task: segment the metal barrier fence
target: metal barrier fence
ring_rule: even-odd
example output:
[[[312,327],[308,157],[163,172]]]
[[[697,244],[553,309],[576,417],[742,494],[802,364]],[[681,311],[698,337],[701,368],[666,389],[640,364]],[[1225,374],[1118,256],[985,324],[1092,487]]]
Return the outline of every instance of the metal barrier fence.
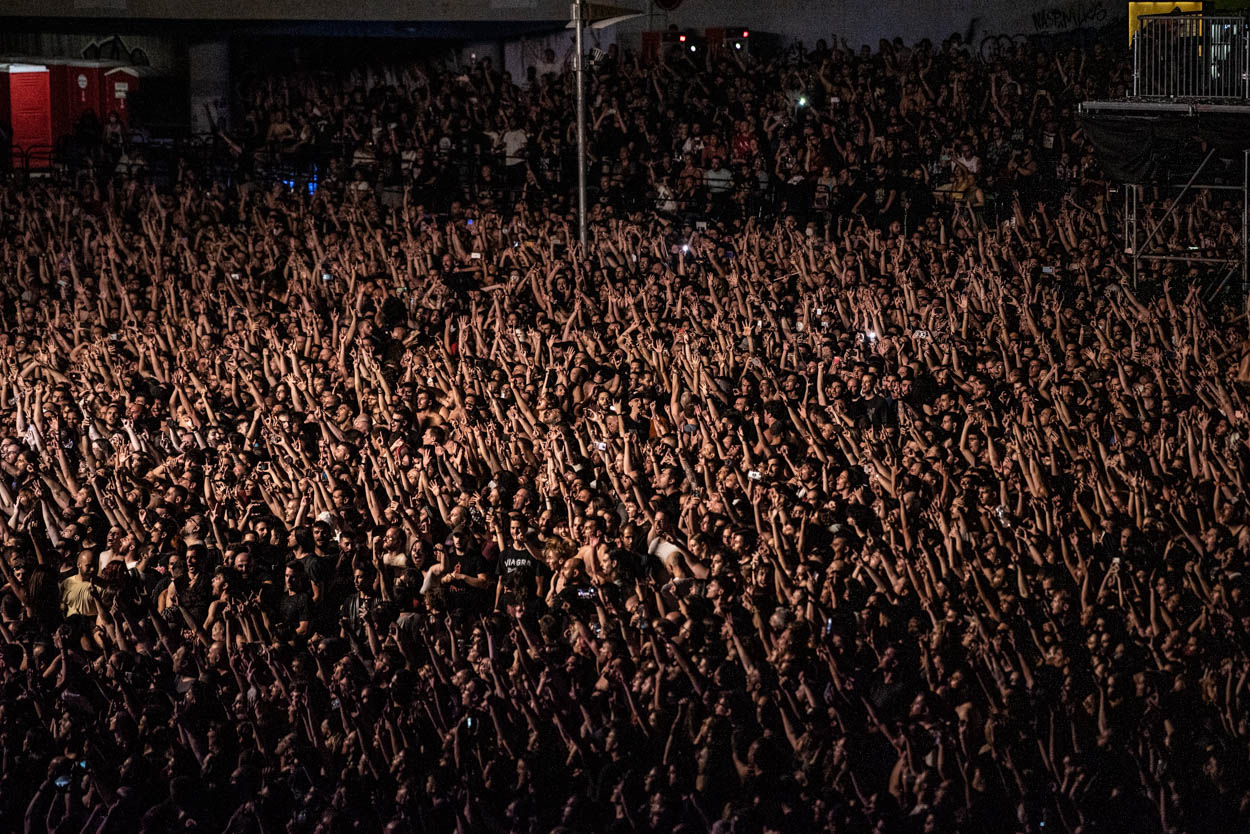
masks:
[[[1133,42],[1134,74],[1132,94],[1136,97],[1250,100],[1250,28],[1245,17],[1196,15],[1143,15]]]
[[[361,166],[354,144],[329,143],[292,152],[275,144],[253,147],[248,165],[242,166],[229,148],[212,134],[187,134],[177,137],[156,138],[133,135],[122,146],[11,146],[8,154],[0,154],[0,176],[12,176],[24,181],[37,176],[76,184],[88,179],[102,183],[115,177],[137,177],[165,191],[188,174],[202,182],[211,181],[262,188],[277,185],[312,194],[332,180],[353,199],[376,199],[387,209],[399,208],[403,200],[403,184],[388,181],[376,160]],[[689,224],[709,219],[770,219],[782,213],[793,214],[804,222],[836,220],[838,213],[816,199],[818,190],[812,180],[799,185],[759,180],[753,173],[744,184],[735,184],[733,191],[710,196],[703,190],[696,199],[678,190],[662,193],[652,186],[628,189],[629,178],[610,175],[603,192],[618,211],[654,210]],[[434,214],[446,213],[451,202],[489,198],[504,207],[526,199],[524,179],[509,173],[503,153],[455,148],[431,153],[429,159],[441,163],[447,176],[432,187],[415,187],[405,166],[403,175],[412,187],[409,200]],[[996,226],[1011,215],[1009,191],[999,194],[987,187],[983,204],[973,206],[962,196],[941,186],[932,189],[932,209],[948,216],[967,209],[975,222]],[[541,195],[573,200],[575,175],[570,174],[575,160],[566,157],[545,172],[549,179],[534,189]],[[911,232],[925,217],[913,215],[906,200],[901,219],[905,231]],[[1038,188],[1036,197],[1058,201],[1062,188]]]

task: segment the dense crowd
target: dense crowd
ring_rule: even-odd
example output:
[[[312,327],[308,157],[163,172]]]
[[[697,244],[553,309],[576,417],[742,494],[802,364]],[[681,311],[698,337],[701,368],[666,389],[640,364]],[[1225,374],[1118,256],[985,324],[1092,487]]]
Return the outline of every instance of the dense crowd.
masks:
[[[1031,209],[1036,199],[1060,196],[1087,180],[1093,161],[1090,147],[1075,134],[1075,106],[1088,95],[1123,92],[1132,69],[1101,45],[1058,53],[1022,44],[986,65],[955,37],[938,47],[881,42],[878,51],[828,48],[823,40],[809,53],[796,47],[763,65],[745,53],[673,52],[653,63],[609,47],[590,74],[591,199],[603,216],[645,209],[702,222],[782,211],[819,217],[861,215],[874,225],[895,221],[914,229],[941,202],[962,201],[980,218],[987,201],[1002,203],[996,215],[1006,220],[1015,194]],[[510,213],[518,201],[533,211],[549,205],[562,212],[576,175],[573,78],[550,49],[523,81],[493,70],[488,59],[466,71],[420,65],[361,70],[349,75],[312,72],[251,78],[243,85],[238,125],[224,139],[234,181],[253,179],[279,161],[320,160],[319,185],[354,198],[373,194],[391,209],[405,201],[445,214],[456,201]]]
[[[941,46],[797,50],[767,63],[732,53],[696,66],[684,55],[649,65],[613,49],[595,69],[591,114],[597,190],[589,246],[580,247],[568,209],[569,78],[551,58],[521,83],[482,64],[463,77],[417,64],[351,78],[277,76],[243,91],[244,119],[219,134],[238,164],[230,178],[183,172],[163,191],[130,166],[108,179],[1,185],[0,549],[0,819],[31,832],[767,832],[1227,832],[1250,827],[1247,551],[1247,320],[1199,299],[1213,273],[1161,261],[1133,284],[1119,242],[1119,220],[1072,110],[1075,101],[1122,86],[1127,64],[1102,47],[1058,53],[1025,45],[986,64],[953,39]],[[1230,205],[1199,201],[1170,216],[1159,237],[1165,249],[1221,251],[1242,234]],[[348,138],[351,147],[310,193],[259,180],[266,155]],[[455,146],[502,151],[507,168],[497,188],[462,166]]]

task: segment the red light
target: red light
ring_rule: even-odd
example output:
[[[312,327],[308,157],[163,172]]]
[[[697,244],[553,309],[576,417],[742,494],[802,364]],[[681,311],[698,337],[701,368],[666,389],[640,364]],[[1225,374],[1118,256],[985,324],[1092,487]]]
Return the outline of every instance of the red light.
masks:
[[[743,30],[742,34],[742,38],[748,38],[750,33],[749,34],[749,30]]]
[[[683,35],[679,35],[679,42],[684,43],[685,43],[687,39],[686,35],[682,34]]]

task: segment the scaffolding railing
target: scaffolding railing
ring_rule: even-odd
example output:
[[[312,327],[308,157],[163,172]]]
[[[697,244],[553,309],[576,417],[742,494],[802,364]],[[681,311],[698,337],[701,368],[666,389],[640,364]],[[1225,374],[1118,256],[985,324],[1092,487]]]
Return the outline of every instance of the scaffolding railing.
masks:
[[[1133,43],[1134,74],[1132,96],[1142,98],[1241,100],[1250,100],[1250,28],[1246,17],[1194,14],[1142,16]]]

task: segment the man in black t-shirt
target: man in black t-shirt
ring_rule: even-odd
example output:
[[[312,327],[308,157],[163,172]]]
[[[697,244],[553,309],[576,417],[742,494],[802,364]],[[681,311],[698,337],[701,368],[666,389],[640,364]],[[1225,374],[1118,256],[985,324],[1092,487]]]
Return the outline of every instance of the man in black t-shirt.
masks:
[[[439,579],[452,607],[465,607],[472,608],[482,606],[487,598],[486,594],[491,584],[489,564],[482,554],[482,549],[466,525],[455,527],[452,535],[451,550],[448,556],[447,567]]]
[[[285,571],[286,592],[281,603],[282,621],[292,635],[307,637],[312,631],[313,609],[313,601],[308,578],[303,566],[300,562],[292,561],[287,564]]]
[[[196,544],[188,547],[185,560],[186,568],[185,581],[178,586],[178,596],[181,604],[198,624],[206,620],[211,596],[211,573],[206,569],[207,561],[207,551],[204,545]]]
[[[541,559],[534,545],[527,539],[525,522],[520,514],[515,513],[508,516],[508,527],[506,534],[501,524],[496,524],[496,537],[500,551],[497,564],[498,582],[495,598],[496,607],[516,601],[514,592],[506,589],[505,585],[515,588],[523,587],[530,596],[543,596],[552,572]]]
[[[324,598],[335,577],[335,565],[334,560],[322,557],[317,554],[317,547],[313,529],[308,526],[302,526],[292,530],[288,535],[288,546],[291,550],[295,561],[301,565],[310,584],[314,599]]]
[[[365,618],[379,601],[373,591],[376,573],[370,565],[365,563],[355,567],[353,571],[353,592],[344,601],[340,607],[340,617],[344,624],[359,636],[363,634]]]
[[[887,166],[883,160],[878,160],[874,166],[869,195],[872,206],[880,224],[885,224],[902,217],[902,200],[904,184],[898,174]]]

